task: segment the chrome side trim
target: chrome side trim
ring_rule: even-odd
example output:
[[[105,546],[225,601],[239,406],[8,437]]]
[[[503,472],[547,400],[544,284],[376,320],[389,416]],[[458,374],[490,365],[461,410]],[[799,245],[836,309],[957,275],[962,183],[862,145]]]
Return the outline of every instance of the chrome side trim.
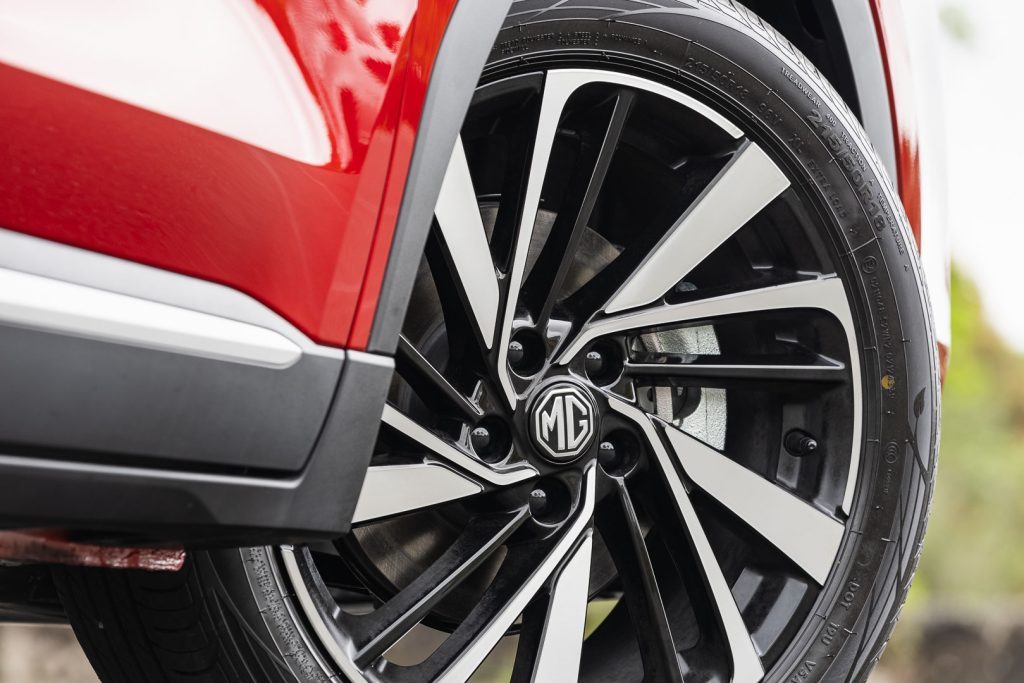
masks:
[[[287,368],[297,362],[303,353],[298,345],[273,330],[187,309],[32,274],[0,268],[0,323],[37,330],[207,358],[272,368]]]
[[[26,273],[188,310],[269,330],[290,341],[304,353],[340,359],[345,357],[345,350],[319,345],[278,314],[248,295],[226,286],[192,277],[0,228],[0,268]]]

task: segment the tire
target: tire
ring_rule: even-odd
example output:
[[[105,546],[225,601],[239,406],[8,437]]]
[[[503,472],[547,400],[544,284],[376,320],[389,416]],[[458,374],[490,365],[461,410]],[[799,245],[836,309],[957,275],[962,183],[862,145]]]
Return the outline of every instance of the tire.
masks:
[[[799,623],[765,655],[765,682],[864,681],[877,661],[895,625],[919,559],[932,496],[938,443],[939,387],[930,309],[912,235],[894,190],[854,116],[817,70],[771,27],[736,3],[712,0],[604,0],[600,3],[526,0],[515,4],[485,70],[484,81],[491,83],[542,70],[594,68],[641,77],[693,97],[738,126],[793,179],[804,211],[819,228],[824,249],[834,251],[835,272],[845,285],[856,335],[864,411],[854,495],[848,513],[837,511],[846,528],[832,568]],[[296,597],[295,576],[287,572],[280,549],[256,548],[191,554],[185,569],[174,575],[71,569],[57,570],[57,582],[69,616],[84,649],[103,681],[327,681],[340,671],[307,603]],[[619,671],[610,660],[606,671]]]

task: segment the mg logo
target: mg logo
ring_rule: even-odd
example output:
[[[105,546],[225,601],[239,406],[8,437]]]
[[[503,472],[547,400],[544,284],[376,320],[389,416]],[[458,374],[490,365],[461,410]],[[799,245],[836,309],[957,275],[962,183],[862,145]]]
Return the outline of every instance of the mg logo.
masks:
[[[581,388],[567,382],[550,385],[534,402],[532,417],[532,435],[535,442],[542,452],[554,460],[562,462],[574,459],[590,446],[595,432],[596,410],[588,393]]]

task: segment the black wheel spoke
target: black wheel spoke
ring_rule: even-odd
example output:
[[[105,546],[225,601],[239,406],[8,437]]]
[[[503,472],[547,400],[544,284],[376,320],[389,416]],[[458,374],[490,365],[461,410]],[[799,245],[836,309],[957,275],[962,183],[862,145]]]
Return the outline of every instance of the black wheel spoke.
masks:
[[[525,508],[514,513],[486,518],[475,518],[452,546],[423,573],[396,595],[370,614],[360,616],[341,614],[338,619],[340,626],[350,634],[355,650],[352,660],[361,668],[367,666],[381,656],[427,614],[456,586],[495,552],[528,517],[528,512]]]
[[[617,478],[614,483],[615,490],[598,510],[597,527],[610,551],[623,586],[625,600],[640,650],[646,681],[683,680],[680,664],[666,612],[638,516],[624,481]]]
[[[703,356],[691,359],[680,355],[663,354],[654,362],[628,361],[623,369],[627,376],[637,378],[668,378],[681,385],[728,386],[743,382],[775,383],[784,382],[817,382],[832,383],[846,381],[847,369],[844,364],[819,355],[816,361],[808,363],[792,356],[756,357]]]
[[[400,339],[396,355],[396,370],[420,397],[426,403],[442,414],[446,412],[472,422],[478,420],[482,412],[456,389],[403,335]]]
[[[615,94],[604,116],[601,108],[595,116],[597,122],[590,127],[599,129],[597,133],[591,134],[589,129],[583,133],[582,147],[553,228],[523,288],[528,308],[534,312],[534,323],[538,328],[543,329],[561,292],[584,231],[588,226],[614,154],[620,140],[636,96],[630,91],[623,90]]]

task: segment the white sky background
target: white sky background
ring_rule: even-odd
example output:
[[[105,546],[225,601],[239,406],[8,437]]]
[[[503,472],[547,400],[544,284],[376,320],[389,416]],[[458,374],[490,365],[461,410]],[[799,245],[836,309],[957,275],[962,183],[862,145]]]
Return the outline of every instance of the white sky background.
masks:
[[[948,137],[949,211],[953,259],[979,286],[988,318],[1012,346],[1024,351],[1024,32],[1024,4],[1016,0],[933,0],[937,12],[944,5],[956,6],[968,17],[972,32],[969,45],[959,44],[943,30],[937,57],[941,60],[941,83]]]

